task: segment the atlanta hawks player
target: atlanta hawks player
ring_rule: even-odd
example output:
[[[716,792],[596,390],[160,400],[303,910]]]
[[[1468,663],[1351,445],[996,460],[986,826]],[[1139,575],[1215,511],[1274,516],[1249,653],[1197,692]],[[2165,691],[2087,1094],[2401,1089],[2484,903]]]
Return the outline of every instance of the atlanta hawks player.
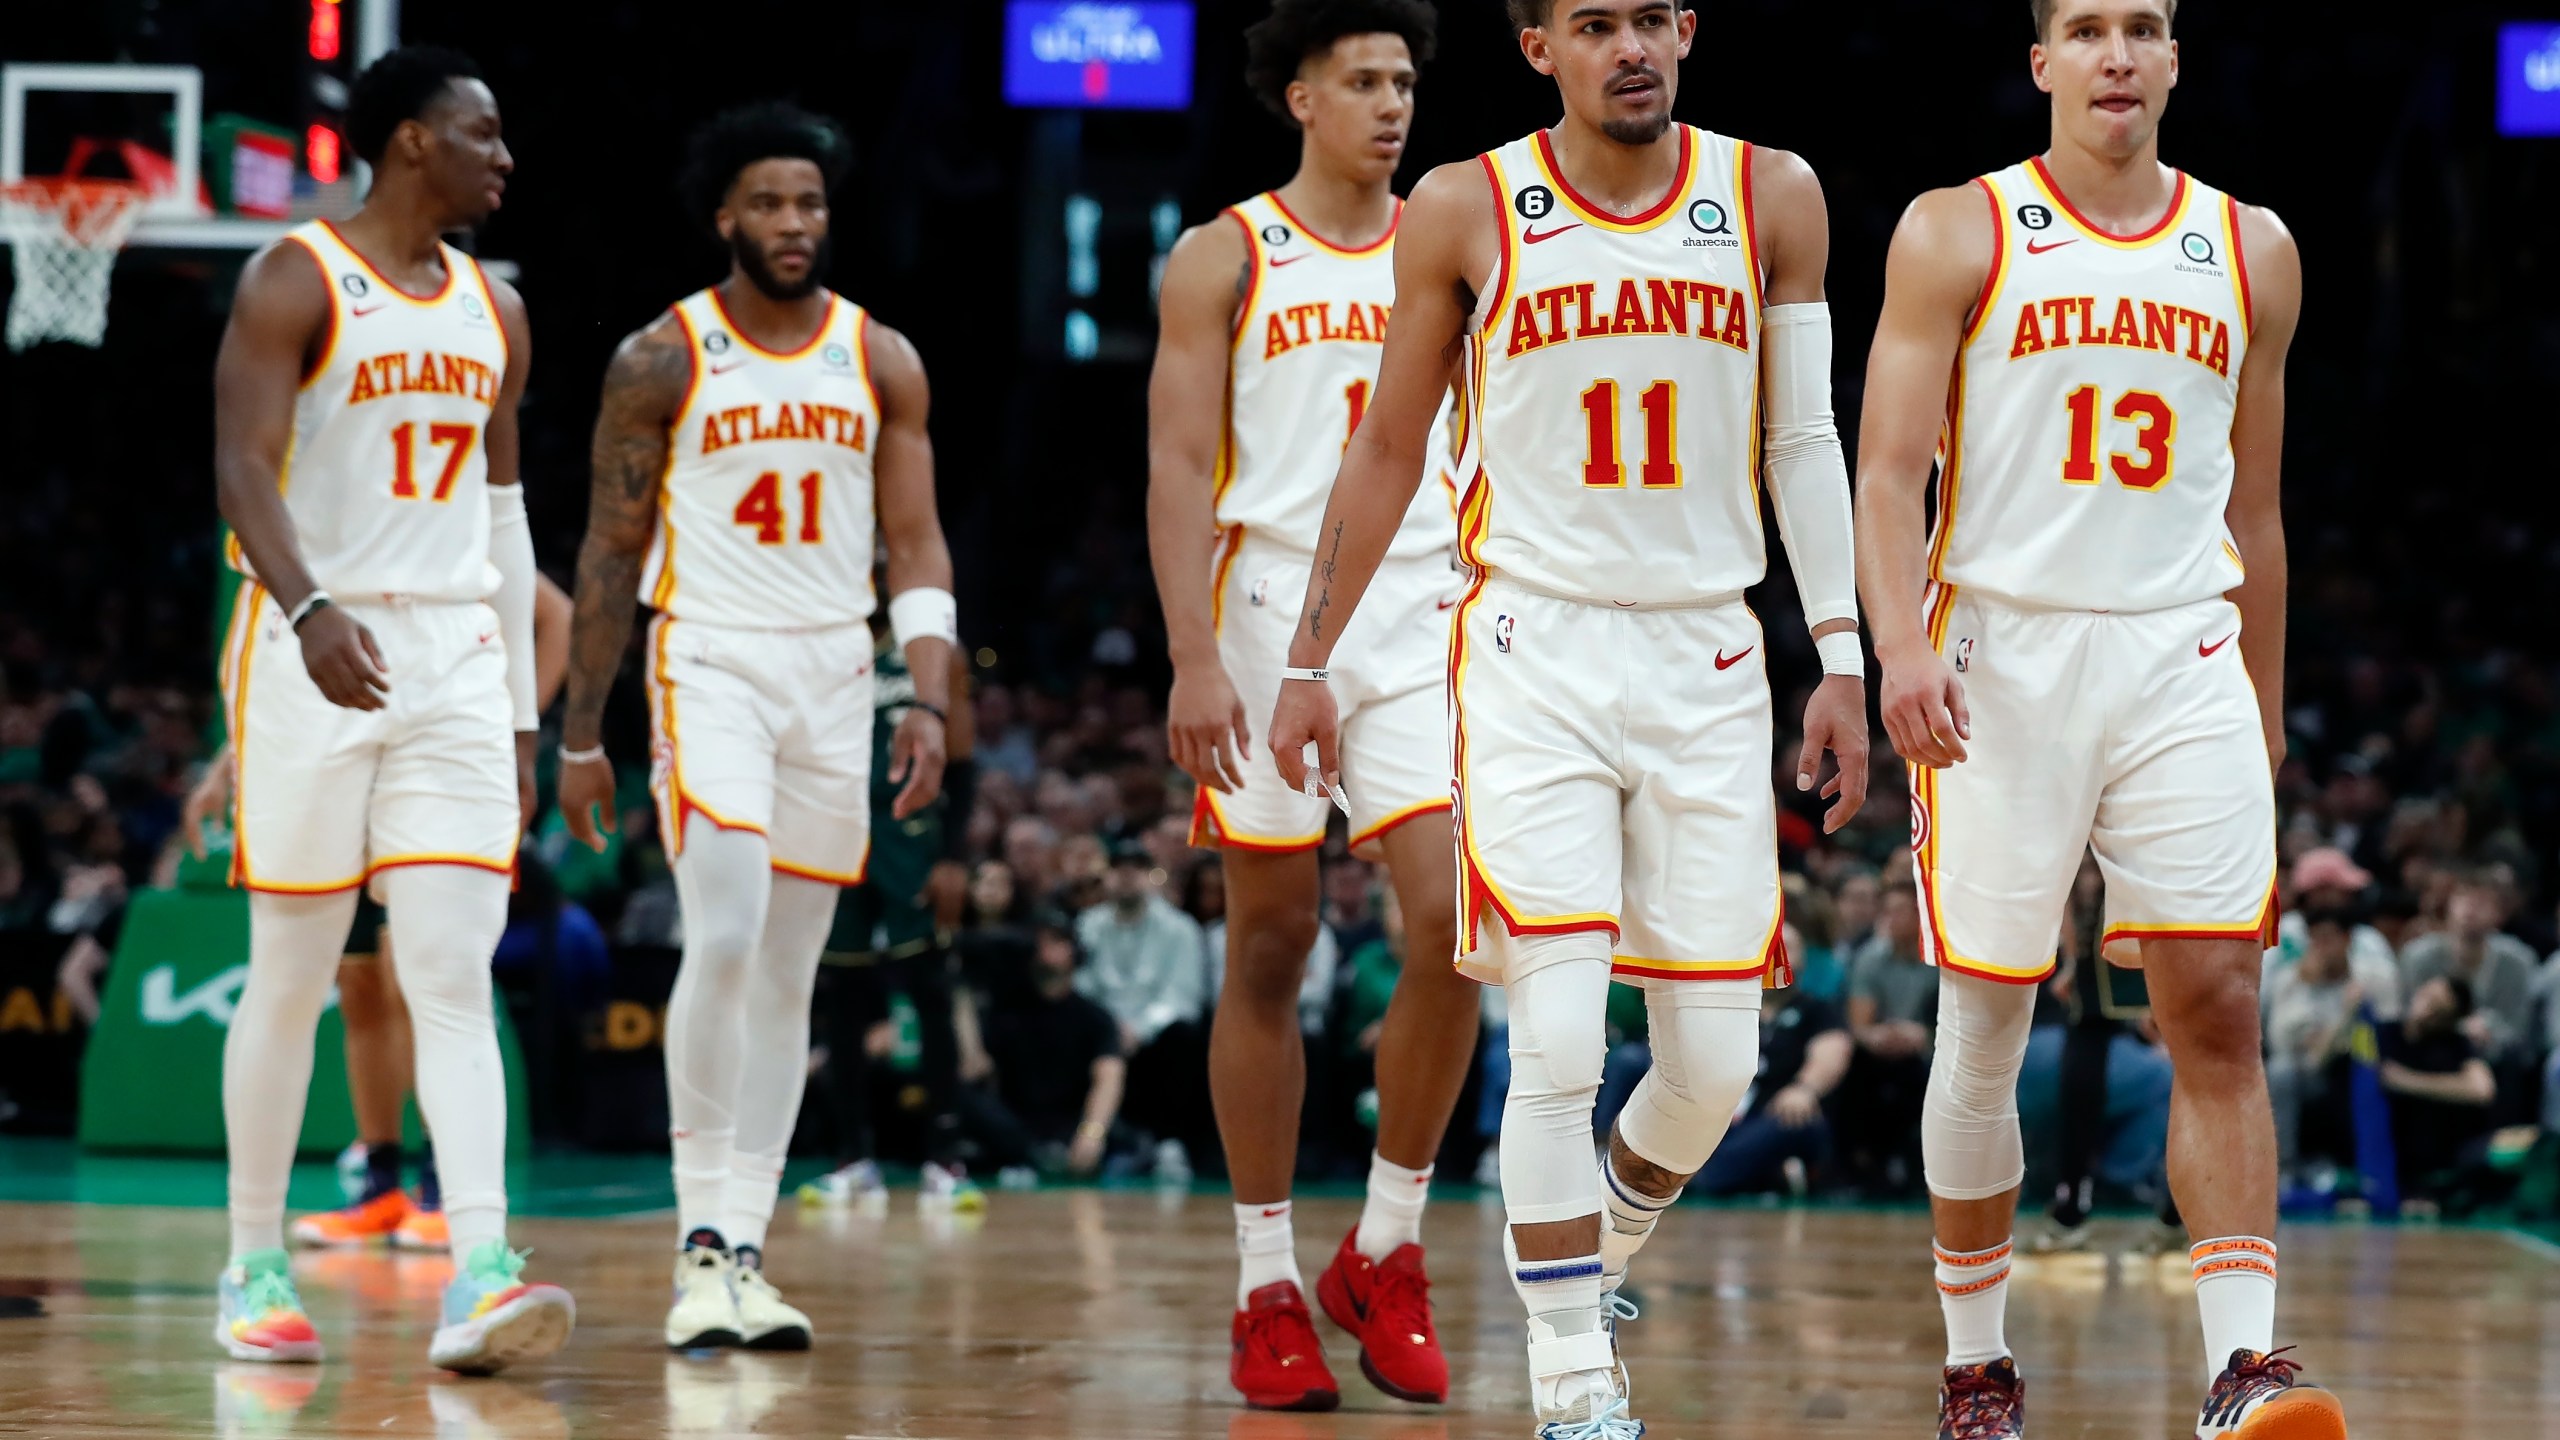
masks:
[[[684,954],[668,1012],[666,1054],[681,1249],[664,1337],[671,1347],[807,1348],[810,1324],[762,1274],[763,1246],[806,1077],[811,993],[841,886],[861,880],[868,850],[875,544],[885,541],[890,620],[918,688],[890,748],[901,819],[932,801],[940,782],[956,614],[949,557],[935,509],[924,370],[910,342],[825,287],[830,195],[848,167],[849,144],[833,123],[785,104],[759,104],[720,116],[695,135],[682,187],[697,214],[729,247],[729,277],[683,300],[625,342],[608,372],[594,443],[592,504],[577,586],[560,802],[573,833],[598,848],[613,819],[615,773],[601,746],[602,707],[627,645],[634,595],[656,610],[647,659],[655,749],[651,781],[684,915]]]
[[[1466,969],[1506,987],[1514,1067],[1500,1148],[1513,1278],[1527,1309],[1533,1408],[1543,1436],[1620,1440],[1636,1435],[1608,1323],[1623,1266],[1689,1177],[1708,1159],[1756,1066],[1759,990],[1781,948],[1769,699],[1760,628],[1740,597],[1766,570],[1757,500],[1764,461],[1827,675],[1809,705],[1797,783],[1810,787],[1826,748],[1839,756],[1835,829],[1864,798],[1863,662],[1855,635],[1847,479],[1828,403],[1827,222],[1817,181],[1800,159],[1673,123],[1674,80],[1697,19],[1668,0],[1512,0],[1522,52],[1562,93],[1562,124],[1427,177],[1412,197],[1398,258],[1397,307],[1374,402],[1343,458],[1271,734],[1283,777],[1299,782],[1308,740],[1328,780],[1342,759],[1336,700],[1319,672],[1354,616],[1418,479],[1434,399],[1462,354],[1476,422],[1459,532],[1476,578],[1459,610],[1451,659]],[[1655,1058],[1597,1171],[1588,1159],[1611,975],[1646,988]]]
[[[1862,432],[1862,579],[1884,671],[1883,716],[1896,749],[1913,765],[1915,863],[1940,985],[1939,1035],[1922,1127],[1948,1345],[1940,1434],[1989,1440],[2022,1432],[2022,1388],[2002,1332],[2011,1230],[2023,1165],[2014,1094],[2038,982],[2052,972],[2057,931],[2081,856],[2093,847],[2106,879],[2110,948],[2136,941],[2173,1070],[2170,1183],[2190,1231],[2210,1386],[2198,1436],[2343,1437],[2339,1404],[2273,1356],[2275,1162],[2258,1027],[2261,933],[2272,921],[2275,856],[2271,761],[2280,754],[2286,556],[2278,501],[2285,359],[2300,308],[2299,256],[2280,222],[2160,163],[2157,127],[2179,70],[2171,0],[2034,0],[2033,78],[2052,98],[2051,146],[2042,156],[1914,203],[1893,242]],[[1933,453],[1939,472],[1934,536],[1921,529]]]
[[[1230,942],[1211,1042],[1210,1086],[1234,1187],[1239,1263],[1231,1381],[1254,1408],[1330,1409],[1339,1401],[1302,1293],[1289,1204],[1304,1080],[1297,1003],[1318,920],[1318,854],[1331,804],[1248,762],[1254,721],[1271,713],[1308,573],[1327,486],[1370,397],[1394,298],[1393,252],[1402,204],[1389,188],[1412,120],[1417,65],[1430,54],[1435,16],[1424,0],[1282,0],[1247,33],[1249,83],[1301,136],[1300,168],[1285,186],[1238,203],[1179,241],[1166,268],[1151,405],[1150,537],[1176,675],[1168,718],[1173,756],[1199,782],[1192,842],[1222,848]],[[1432,482],[1401,512],[1371,613],[1335,660],[1350,735],[1346,805],[1354,850],[1384,855],[1407,921],[1408,955],[1378,1045],[1379,1128],[1364,1213],[1317,1282],[1319,1303],[1361,1343],[1363,1370],[1389,1395],[1428,1403],[1446,1398],[1448,1371],[1430,1315],[1419,1225],[1432,1168],[1479,1026],[1475,989],[1438,962],[1453,948],[1445,668],[1455,532],[1443,457],[1434,453]]]
[[[465,56],[422,46],[388,53],[359,76],[350,100],[350,141],[376,177],[364,207],[345,223],[304,225],[246,268],[217,364],[217,468],[222,513],[238,537],[234,561],[252,581],[236,608],[223,674],[236,757],[235,872],[251,893],[250,971],[225,1042],[224,1105],[230,1161],[231,1264],[221,1277],[216,1337],[235,1359],[318,1360],[321,1349],[286,1271],[281,1216],[311,1069],[313,1037],[362,886],[372,879],[385,899],[399,981],[412,1015],[418,1100],[439,1146],[451,1247],[459,1263],[428,1351],[434,1365],[481,1373],[556,1350],[573,1326],[573,1302],[559,1287],[525,1284],[505,1238],[505,1097],[491,1006],[489,963],[505,923],[513,856],[531,803],[530,735],[537,725],[532,630],[536,575],[517,474],[517,408],[530,356],[523,302],[439,235],[481,223],[498,205],[511,164],[494,98]]]

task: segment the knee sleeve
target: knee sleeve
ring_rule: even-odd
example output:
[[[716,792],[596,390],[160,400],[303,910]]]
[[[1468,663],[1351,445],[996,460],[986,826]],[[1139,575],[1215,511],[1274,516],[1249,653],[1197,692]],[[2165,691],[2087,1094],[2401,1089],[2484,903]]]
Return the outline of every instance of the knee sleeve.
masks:
[[[2021,1184],[2024,1172],[2015,1090],[2032,1025],[2035,986],[2007,984],[1941,971],[1938,1027],[1922,1119],[1922,1148],[1927,1185],[1932,1194],[1950,1200],[1979,1200],[1999,1195]]]
[[[1654,986],[1646,996],[1652,1065],[1619,1118],[1619,1134],[1633,1152],[1651,1164],[1678,1175],[1691,1175],[1703,1167],[1727,1129],[1758,1068],[1760,981],[1682,981]]]
[[[393,959],[411,1017],[417,1099],[429,1132],[436,1141],[443,1202],[455,1254],[467,1255],[482,1242],[503,1238],[505,1219],[506,1092],[493,1012],[489,964],[506,922],[508,877],[472,868],[432,865],[391,871],[383,879]]]
[[[1591,1120],[1604,1066],[1610,955],[1608,938],[1595,933],[1539,937],[1501,937],[1508,983],[1510,1086],[1502,1123],[1501,1163],[1506,1210],[1513,1224],[1551,1223],[1597,1214],[1601,1208]]]

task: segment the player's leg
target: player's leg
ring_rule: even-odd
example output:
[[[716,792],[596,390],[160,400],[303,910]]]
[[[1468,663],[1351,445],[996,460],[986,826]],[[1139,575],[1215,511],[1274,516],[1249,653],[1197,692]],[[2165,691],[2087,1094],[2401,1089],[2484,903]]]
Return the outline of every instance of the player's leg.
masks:
[[[1941,1429],[2011,1436],[2022,1426],[2023,1392],[2004,1328],[2023,1155],[2015,1093],[2031,1027],[2036,988],[2051,973],[2059,931],[2098,803],[2103,709],[2086,698],[2104,681],[2093,646],[2094,616],[2027,614],[1958,597],[1933,607],[1943,648],[1961,659],[1974,726],[1967,761],[1946,771],[1912,768],[1914,867],[1923,910],[1925,951],[1941,971],[1938,1029],[1921,1117],[1923,1165],[1932,1211],[1934,1269],[1948,1341],[1941,1391]]]
[[[407,1027],[394,1019],[399,993],[383,954],[384,916],[368,897],[360,901],[337,973],[337,988],[344,1039],[343,1051],[349,1096],[364,1157],[364,1183],[354,1202],[339,1209],[304,1216],[294,1221],[291,1232],[297,1245],[322,1248],[356,1246],[393,1239],[412,1208],[403,1184],[402,1112],[412,1071]]]
[[[2263,1063],[2258,997],[2265,933],[2272,921],[2275,864],[2272,784],[2259,712],[2236,646],[2214,646],[2240,628],[2236,606],[2219,601],[2115,620],[2113,665],[2143,704],[2124,707],[2091,842],[2107,880],[2110,940],[2138,939],[2153,1015],[2172,1060],[2169,1181],[2189,1232],[2211,1386],[2196,1428],[2199,1436],[2345,1436],[2345,1420],[2334,1396],[2293,1382],[2298,1364],[2273,1360],[2277,1261],[2276,1137]]]
[[[738,1343],[731,1245],[724,1231],[727,1187],[747,1058],[747,1007],[773,879],[767,838],[754,830],[724,828],[698,811],[688,817],[683,848],[673,865],[683,922],[683,948],[666,1014],[665,1053],[679,1249],[678,1282],[666,1325],[666,1343],[677,1350]]]
[[[806,1349],[811,1344],[808,1317],[783,1302],[763,1275],[764,1244],[788,1150],[799,1117],[808,1068],[811,1003],[820,954],[836,908],[837,885],[778,872],[772,877],[764,927],[748,980],[745,1008],[745,1056],[737,1090],[736,1118],[720,1223],[738,1264],[740,1343],[753,1349]]]
[[[524,1282],[522,1258],[507,1246],[505,1171],[508,1099],[497,1041],[490,962],[505,927],[515,853],[523,824],[516,789],[516,746],[502,650],[488,640],[495,621],[485,606],[421,606],[397,614],[377,635],[407,688],[375,782],[370,823],[372,858],[388,915],[395,974],[410,1016],[420,1112],[437,1143],[456,1272],[443,1297],[442,1321],[429,1342],[430,1363],[463,1373],[488,1373],[547,1355],[564,1344],[574,1324],[574,1303],[560,1286]]]

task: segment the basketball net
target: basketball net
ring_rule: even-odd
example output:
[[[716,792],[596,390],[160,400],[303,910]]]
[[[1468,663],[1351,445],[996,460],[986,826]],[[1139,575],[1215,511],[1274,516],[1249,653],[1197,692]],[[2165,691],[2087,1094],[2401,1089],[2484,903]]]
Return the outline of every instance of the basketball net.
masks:
[[[49,340],[62,340],[95,348],[101,346],[106,328],[110,276],[116,255],[140,218],[145,197],[141,188],[130,183],[57,178],[25,180],[0,187],[0,236],[9,242],[15,283],[6,318],[5,343],[15,352]]]

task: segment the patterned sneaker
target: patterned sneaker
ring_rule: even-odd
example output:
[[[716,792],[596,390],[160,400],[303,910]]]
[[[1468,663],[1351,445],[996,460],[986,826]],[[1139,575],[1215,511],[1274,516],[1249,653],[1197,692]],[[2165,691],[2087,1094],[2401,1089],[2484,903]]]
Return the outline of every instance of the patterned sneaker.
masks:
[[[811,1329],[808,1315],[787,1304],[759,1267],[735,1266],[731,1276],[738,1320],[738,1343],[749,1350],[804,1351],[811,1347]]]
[[[2263,1354],[2245,1349],[2235,1350],[2203,1403],[2195,1433],[2199,1440],[2244,1436],[2244,1440],[2346,1440],[2347,1429],[2341,1404],[2331,1391],[2298,1383],[2299,1363],[2281,1358],[2291,1347]]]
[[[797,1197],[801,1205],[851,1209],[864,1214],[885,1214],[888,1207],[888,1191],[878,1165],[869,1159],[844,1166],[798,1188]]]
[[[1940,1401],[1939,1440],[2016,1440],[2024,1434],[2023,1384],[2012,1356],[1988,1362],[1944,1368]]]
[[[1338,1386],[1326,1363],[1304,1299],[1296,1283],[1281,1279],[1250,1292],[1247,1307],[1235,1313],[1231,1327],[1231,1381],[1250,1408],[1267,1410],[1332,1411],[1341,1403]]]
[[[575,1304],[568,1292],[559,1286],[521,1282],[524,1253],[509,1251],[502,1241],[485,1241],[466,1258],[443,1296],[442,1322],[431,1339],[429,1359],[435,1366],[465,1374],[492,1374],[506,1367],[547,1356],[563,1346],[575,1324]]]
[[[414,1207],[405,1192],[394,1188],[369,1200],[359,1201],[337,1210],[304,1216],[293,1223],[290,1236],[296,1245],[312,1248],[351,1248],[391,1241]]]
[[[742,1343],[740,1301],[734,1278],[738,1267],[715,1231],[697,1230],[690,1236],[676,1259],[672,1300],[663,1331],[667,1347],[676,1350],[734,1346]]]
[[[246,1253],[219,1276],[218,1311],[213,1337],[236,1360],[267,1362],[319,1362],[323,1348],[292,1284],[287,1253],[279,1248]]]
[[[1318,1300],[1327,1315],[1361,1342],[1361,1371],[1379,1390],[1397,1399],[1426,1404],[1444,1403],[1448,1390],[1448,1365],[1433,1326],[1423,1248],[1417,1244],[1401,1245],[1382,1261],[1372,1261],[1356,1248],[1357,1227],[1352,1229],[1317,1282]]]
[[[1537,1440],[1639,1440],[1647,1432],[1643,1422],[1630,1418],[1627,1400],[1624,1396],[1615,1396],[1602,1401],[1586,1401],[1584,1407],[1592,1412],[1580,1418],[1549,1420],[1541,1424],[1536,1432]]]
[[[919,1208],[947,1210],[956,1214],[982,1214],[986,1207],[986,1196],[958,1165],[948,1167],[928,1161],[920,1169]]]
[[[444,1214],[440,1210],[424,1208],[413,1203],[410,1212],[390,1238],[394,1248],[405,1251],[428,1252],[446,1252],[450,1245],[449,1232]]]

